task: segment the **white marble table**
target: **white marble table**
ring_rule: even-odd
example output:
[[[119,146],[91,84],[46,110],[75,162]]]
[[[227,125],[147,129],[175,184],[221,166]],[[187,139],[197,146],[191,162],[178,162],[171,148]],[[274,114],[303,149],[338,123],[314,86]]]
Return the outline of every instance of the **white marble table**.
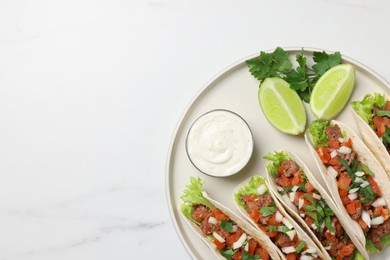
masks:
[[[21,1],[1,0],[0,5],[0,246],[0,260],[103,259],[189,259],[188,255],[175,233],[167,208],[164,183],[166,157],[171,136],[181,114],[190,100],[208,79],[234,61],[261,50],[282,46],[305,46],[336,50],[369,66],[389,81],[390,37],[388,30],[390,23],[390,2],[384,1],[343,0],[251,1],[115,0],[99,1],[76,0],[66,1]]]

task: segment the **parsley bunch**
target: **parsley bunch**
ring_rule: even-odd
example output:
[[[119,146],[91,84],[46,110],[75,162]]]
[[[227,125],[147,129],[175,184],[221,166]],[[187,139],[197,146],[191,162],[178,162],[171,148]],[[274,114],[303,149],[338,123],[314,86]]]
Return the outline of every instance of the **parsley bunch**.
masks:
[[[250,73],[261,82],[266,78],[271,77],[279,77],[285,80],[290,84],[290,88],[296,91],[302,100],[308,103],[310,100],[311,93],[315,84],[318,80],[328,69],[341,63],[341,55],[339,51],[332,54],[328,54],[325,52],[313,52],[314,65],[310,68],[307,64],[307,57],[303,56],[303,52],[296,54],[296,61],[298,65],[294,70],[292,63],[289,59],[288,53],[278,46],[273,53],[260,52],[259,56],[246,61],[246,63],[249,68]]]

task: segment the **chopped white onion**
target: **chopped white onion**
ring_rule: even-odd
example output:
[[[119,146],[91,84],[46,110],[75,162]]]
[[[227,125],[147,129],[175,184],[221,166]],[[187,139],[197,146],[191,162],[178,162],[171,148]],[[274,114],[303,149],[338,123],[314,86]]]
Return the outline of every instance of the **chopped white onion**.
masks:
[[[245,241],[247,237],[247,236],[244,232],[237,241],[233,243],[233,247],[232,245],[233,250],[234,250],[241,247]]]
[[[363,188],[369,185],[369,182],[367,181],[365,181],[361,184],[359,185]]]
[[[296,192],[299,188],[298,186],[293,186],[292,191]]]
[[[247,239],[248,241],[253,238],[251,236],[247,236]]]
[[[215,232],[212,233],[213,235],[219,242],[224,243],[225,241],[226,240],[217,233]]]
[[[362,178],[358,177],[356,177],[354,181],[356,183],[363,183],[364,181]]]
[[[320,200],[322,198],[321,195],[314,193],[312,194],[313,198],[314,198],[318,200]]]
[[[303,260],[311,260],[314,258],[311,256],[305,255],[304,256],[302,252],[301,255],[300,259]]]
[[[305,251],[308,253],[313,254],[317,252],[318,251],[314,248],[310,248],[310,247]]]
[[[384,217],[382,216],[378,216],[380,217],[373,218],[371,221],[371,225],[379,225],[383,223],[384,223]]]
[[[287,254],[295,252],[295,248],[292,246],[288,246],[290,247],[284,247],[281,249],[283,253]]]
[[[232,230],[231,229],[230,233],[234,233],[237,232],[238,228],[238,226],[237,225],[233,225]]]
[[[320,227],[322,231],[325,227],[325,222],[322,222],[322,223]]]
[[[247,243],[244,248],[244,250],[248,252],[249,250],[249,243]]]
[[[299,197],[298,204],[298,208],[301,209],[304,204],[304,199],[300,198]]]
[[[385,200],[383,198],[379,198],[373,202],[372,205],[372,206],[377,207],[381,206],[385,206],[386,204]]]
[[[314,223],[310,226],[315,230],[317,229],[317,227]]]
[[[216,219],[214,217],[210,217],[208,221],[210,224],[216,225],[218,223]]]
[[[358,198],[358,194],[355,192],[356,193],[352,193],[348,195],[348,198],[352,201]]]
[[[362,217],[361,215],[362,220],[366,223],[369,228],[371,227],[371,221],[369,213],[367,211],[363,210],[362,213]]]
[[[347,140],[345,139],[340,137],[339,139],[338,137],[338,141],[341,143],[345,142]]]
[[[319,256],[316,254],[312,254],[313,257],[316,258]]]
[[[300,215],[302,218],[305,217],[305,213],[300,213]]]
[[[357,171],[356,173],[355,171],[355,175],[359,177],[362,177],[364,174],[365,173],[361,171]]]
[[[354,188],[350,190],[349,191],[348,193],[350,194],[355,193],[361,188],[358,187],[356,188]]]
[[[325,248],[325,250],[330,250],[331,248],[330,244],[329,246],[323,248]]]
[[[293,240],[296,234],[296,230],[291,230],[285,233],[287,234],[287,236],[291,239],[289,240]]]
[[[291,202],[294,202],[295,198],[296,192],[290,192],[289,194],[289,198]]]
[[[283,188],[279,186],[277,186],[277,190],[279,191],[283,191]]]
[[[331,158],[332,158],[336,157],[338,153],[337,152],[336,150],[332,150],[330,154]]]
[[[282,223],[283,217],[283,216],[278,210],[275,215],[275,220],[280,223],[281,221]]]
[[[257,188],[257,192],[259,195],[263,195],[267,190],[267,189],[266,185],[262,184]]]
[[[327,171],[332,177],[336,178],[338,174],[338,172],[331,166],[330,165],[327,169]]]
[[[341,146],[337,151],[340,153],[344,154],[348,154],[351,153],[352,149],[351,151],[351,148],[345,146]]]
[[[284,226],[286,226],[290,229],[294,228],[293,227],[291,223],[285,218],[283,218],[282,222],[284,222],[282,223],[286,225]]]

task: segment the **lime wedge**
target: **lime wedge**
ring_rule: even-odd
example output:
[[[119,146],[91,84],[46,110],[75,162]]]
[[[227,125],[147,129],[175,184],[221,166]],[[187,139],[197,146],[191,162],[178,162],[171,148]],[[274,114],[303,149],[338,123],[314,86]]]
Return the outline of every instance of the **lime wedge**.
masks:
[[[282,132],[292,135],[297,135],[304,132],[306,124],[306,113],[302,102],[296,92],[291,89],[289,83],[282,79],[274,77],[276,78],[267,78],[261,83],[258,95],[260,105],[266,117],[270,123]]]
[[[353,90],[355,83],[355,68],[349,64],[341,64],[330,69],[324,74],[320,78],[314,86],[310,102],[310,108],[314,115],[320,119],[329,120],[336,116],[345,106]]]

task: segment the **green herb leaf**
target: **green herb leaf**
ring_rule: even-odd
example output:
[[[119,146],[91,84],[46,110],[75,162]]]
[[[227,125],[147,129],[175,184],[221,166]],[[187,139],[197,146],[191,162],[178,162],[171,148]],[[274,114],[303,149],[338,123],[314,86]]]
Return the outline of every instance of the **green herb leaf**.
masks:
[[[262,216],[265,217],[272,215],[276,213],[276,207],[269,206],[271,207],[263,207],[259,210]]]
[[[231,260],[232,256],[240,249],[237,249],[233,251],[232,249],[227,249],[229,250],[221,251],[222,257],[223,255],[226,259]]]
[[[377,116],[383,116],[390,117],[390,111],[388,110],[377,110],[376,113]]]
[[[253,255],[249,254],[250,253],[245,250],[243,250],[242,253],[242,258],[240,259],[245,260],[259,260],[260,258],[261,257],[257,254]]]
[[[226,232],[230,232],[232,229],[233,228],[233,224],[230,222],[225,220],[221,220],[220,223],[220,227]]]
[[[295,249],[295,253],[299,254],[306,245],[307,244],[303,241],[301,241]]]
[[[274,225],[269,225],[269,232],[275,232],[276,230],[276,226]]]
[[[332,225],[331,219],[328,215],[325,219],[325,225],[328,230],[333,233],[335,232],[335,229]]]
[[[367,187],[362,188],[358,191],[359,193],[363,198],[360,202],[363,203],[365,203],[373,201],[379,195],[373,192],[371,185],[365,186]]]
[[[332,54],[327,54],[327,53],[323,51],[324,52],[314,52],[313,55],[313,60],[317,63],[312,66],[313,70],[316,74],[318,78],[324,74],[327,70],[339,64],[341,64],[341,56],[340,52],[336,52]]]
[[[362,163],[361,169],[366,173],[369,175],[374,176],[375,174],[370,170],[368,166]]]
[[[286,233],[287,232],[291,230],[286,226],[278,226],[277,229],[278,232]]]
[[[351,179],[354,181],[356,177],[355,173],[352,171],[347,162],[347,161],[344,160],[340,158],[336,159],[341,163],[346,170]]]
[[[278,76],[287,71],[291,69],[292,65],[289,59],[287,52],[282,49],[283,48],[277,47],[273,53],[260,52],[259,56],[246,61],[246,63],[249,68],[250,73],[261,82],[268,77],[274,77]]]

